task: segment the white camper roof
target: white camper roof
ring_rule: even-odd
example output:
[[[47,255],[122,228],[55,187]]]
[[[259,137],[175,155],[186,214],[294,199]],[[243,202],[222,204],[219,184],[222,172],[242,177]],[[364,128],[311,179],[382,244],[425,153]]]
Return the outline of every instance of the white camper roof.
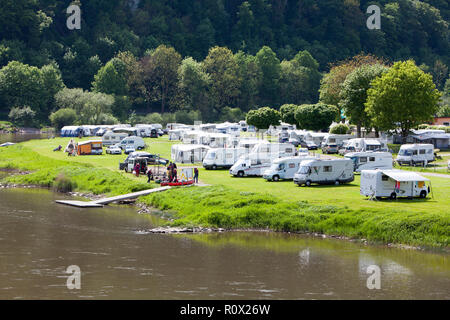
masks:
[[[180,151],[189,151],[199,149],[211,149],[210,147],[205,145],[191,144],[176,144],[172,146],[174,147]]]
[[[412,172],[401,170],[381,170],[383,174],[384,174],[395,180],[400,182],[417,181],[430,181],[430,180],[414,172]]]

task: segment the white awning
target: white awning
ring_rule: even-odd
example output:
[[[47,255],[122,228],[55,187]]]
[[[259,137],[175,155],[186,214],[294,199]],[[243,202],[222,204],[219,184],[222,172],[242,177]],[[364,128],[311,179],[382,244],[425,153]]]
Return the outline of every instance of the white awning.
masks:
[[[385,170],[381,171],[386,175],[395,180],[400,182],[417,181],[430,181],[429,179],[425,178],[418,174],[414,172],[410,172],[401,170]]]

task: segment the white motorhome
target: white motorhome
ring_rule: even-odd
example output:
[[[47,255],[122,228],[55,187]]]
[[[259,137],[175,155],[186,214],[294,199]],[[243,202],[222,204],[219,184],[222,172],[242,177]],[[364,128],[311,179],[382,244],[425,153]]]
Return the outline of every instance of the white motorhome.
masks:
[[[245,148],[249,150],[252,150],[257,144],[268,142],[268,141],[263,140],[255,138],[240,138],[237,147],[241,148]]]
[[[303,130],[294,130],[289,133],[289,143],[290,143],[296,146],[300,145],[301,142],[304,141],[307,132]]]
[[[287,143],[271,143],[267,142],[265,143],[260,143],[254,146],[249,155],[252,158],[265,158],[274,159],[282,157],[294,156],[297,155],[297,151],[295,147],[291,144]]]
[[[238,160],[230,169],[230,174],[234,176],[240,177],[249,176],[262,176],[265,170],[269,168],[271,164],[271,159],[267,158],[261,158],[259,159],[255,158],[251,158],[247,157],[243,157]]]
[[[410,165],[422,164],[422,165],[426,166],[429,162],[433,162],[435,160],[434,153],[434,146],[431,144],[406,144],[401,146],[396,161],[401,165],[405,164]]]
[[[369,151],[367,152],[361,152],[347,153],[344,157],[352,160],[354,165],[354,172],[361,172],[362,170],[379,169],[392,169],[393,165],[393,160],[391,152],[375,152]]]
[[[339,147],[343,146],[344,142],[345,141],[354,138],[354,136],[353,135],[343,134],[330,134],[326,136],[325,137],[322,142],[322,146],[327,145],[336,145]]]
[[[230,168],[238,161],[241,156],[248,154],[248,150],[244,148],[218,148],[216,149],[210,149],[207,153],[203,161],[203,167],[206,169],[210,169],[215,170],[218,168],[226,168],[226,169]]]
[[[201,144],[202,137],[206,137],[206,133],[202,131],[192,130],[194,131],[184,131],[181,140],[184,144]]]
[[[414,172],[399,170],[363,170],[361,173],[361,177],[360,194],[367,197],[375,198],[388,197],[391,199],[395,199],[398,197],[418,197],[425,198],[431,191],[430,186],[426,186],[426,182],[430,179],[425,178]]]
[[[294,176],[294,182],[300,186],[304,184],[309,187],[312,183],[325,184],[333,184],[337,185],[350,182],[354,180],[353,163],[350,159],[336,159],[334,160],[307,160],[302,162],[298,171]]]
[[[366,151],[387,151],[387,144],[384,142],[379,140],[373,139],[357,138],[353,138],[355,139],[349,139],[347,145],[346,143],[346,148],[351,149],[355,148],[353,149],[357,152]]]
[[[176,144],[171,146],[171,159],[176,162],[187,163],[197,163],[203,161],[207,153],[210,148],[209,146],[192,144],[193,145],[181,144]]]
[[[212,148],[224,148],[227,144],[228,139],[231,135],[220,133],[207,133],[205,137],[202,139],[201,144],[205,144],[208,145]]]
[[[128,137],[128,134],[124,133],[116,133],[112,131],[107,131],[102,137],[102,141],[103,145],[108,146],[118,144],[124,139]]]
[[[127,148],[131,149],[134,148],[134,150],[140,150],[144,149],[146,145],[142,137],[133,136],[129,136],[120,141],[121,142],[117,145],[123,150],[126,150]]]
[[[312,160],[317,159],[317,157],[307,156],[298,156],[296,157],[285,157],[274,160],[271,165],[269,169],[265,170],[263,174],[263,178],[269,181],[273,181],[286,180],[292,180],[294,176],[297,172],[299,168],[302,161],[308,160]]]

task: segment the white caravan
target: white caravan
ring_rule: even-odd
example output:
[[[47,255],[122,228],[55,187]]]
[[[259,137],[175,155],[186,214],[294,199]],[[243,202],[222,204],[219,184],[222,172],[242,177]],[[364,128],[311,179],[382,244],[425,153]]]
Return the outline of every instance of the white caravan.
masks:
[[[295,156],[297,155],[297,151],[295,147],[291,144],[287,143],[271,143],[268,142],[264,143],[260,143],[254,146],[249,155],[250,158],[262,158],[266,159],[267,158],[272,160],[273,159],[284,157]]]
[[[273,161],[269,169],[265,170],[263,174],[263,178],[269,181],[279,181],[280,179],[285,180],[292,180],[294,176],[297,172],[299,168],[302,161],[308,160],[312,160],[317,159],[317,157],[307,156],[301,156],[297,157],[286,157],[277,159]]]
[[[202,137],[201,144],[205,144],[210,146],[212,148],[224,148],[227,144],[228,139],[231,135],[220,133],[207,133],[206,136]]]
[[[144,149],[146,145],[142,137],[133,136],[129,136],[120,141],[121,142],[117,145],[123,150],[126,150],[127,148],[129,149],[140,150]]]
[[[245,148],[249,150],[249,151],[253,149],[256,145],[267,142],[268,144],[268,141],[263,140],[255,138],[240,138],[240,139],[237,146],[240,148]]]
[[[197,163],[203,161],[210,147],[203,145],[199,145],[191,144],[193,145],[181,144],[176,144],[171,146],[171,159],[176,162],[187,163]]]
[[[430,181],[416,173],[402,170],[363,170],[361,173],[361,177],[360,194],[367,197],[375,198],[388,197],[391,199],[395,199],[398,197],[418,197],[425,198],[431,191],[430,186],[426,187],[426,181]]]
[[[108,146],[118,144],[129,135],[125,133],[116,133],[111,131],[107,131],[102,137],[102,141],[103,145]]]
[[[353,135],[343,134],[330,134],[326,136],[325,137],[322,142],[322,146],[327,145],[336,145],[339,147],[343,146],[344,142],[345,141],[354,138],[354,136]]]
[[[350,182],[354,180],[353,163],[350,159],[336,159],[334,160],[307,160],[302,162],[298,171],[294,176],[294,182],[300,186],[304,184],[309,187],[312,183],[325,184],[333,184],[337,185]]]
[[[393,158],[391,152],[375,152],[370,151],[366,152],[361,152],[347,153],[344,157],[352,160],[354,165],[354,172],[361,172],[362,170],[379,169],[392,169],[393,165]]]
[[[210,149],[207,153],[203,161],[203,167],[206,169],[210,169],[215,170],[218,168],[226,168],[226,169],[230,168],[238,161],[241,156],[248,154],[248,150],[244,148],[218,148],[216,149]]]
[[[434,146],[431,144],[406,144],[401,146],[396,160],[400,165],[405,164],[410,165],[421,164],[425,166],[430,162],[432,162],[435,160],[434,153]]]

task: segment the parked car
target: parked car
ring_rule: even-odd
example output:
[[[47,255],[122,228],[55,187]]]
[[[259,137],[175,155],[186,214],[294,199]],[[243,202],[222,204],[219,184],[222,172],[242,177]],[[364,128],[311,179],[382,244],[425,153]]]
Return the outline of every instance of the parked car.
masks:
[[[129,154],[136,151],[134,147],[135,146],[129,145],[125,147],[125,151],[124,152],[125,154]]]
[[[309,150],[317,150],[318,148],[317,144],[316,144],[312,141],[304,141],[304,140],[300,142],[301,149],[302,148],[307,148]]]
[[[339,149],[338,153],[343,156],[344,155],[351,152],[356,152],[356,150],[354,146],[350,146],[346,147]]]
[[[115,145],[111,146],[106,149],[106,153],[109,154],[122,154],[122,150],[118,145]]]
[[[339,152],[338,145],[336,144],[327,144],[322,147],[322,152],[325,154],[337,153]]]

